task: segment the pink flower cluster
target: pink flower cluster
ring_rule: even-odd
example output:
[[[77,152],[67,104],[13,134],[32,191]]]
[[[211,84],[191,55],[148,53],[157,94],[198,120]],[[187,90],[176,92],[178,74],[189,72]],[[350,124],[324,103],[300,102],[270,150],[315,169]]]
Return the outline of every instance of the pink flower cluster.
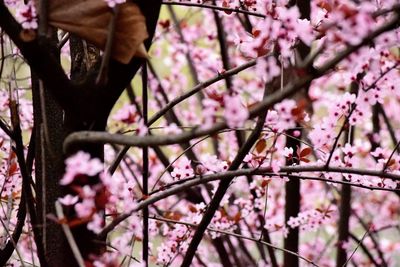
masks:
[[[82,178],[89,179],[96,175],[102,176],[101,172],[103,171],[103,164],[98,158],[91,158],[89,154],[81,151],[65,160],[66,170],[64,175],[60,182],[61,185],[68,186],[78,194],[74,195],[68,194],[58,200],[61,203],[66,206],[73,206],[76,213],[76,217],[83,220],[89,220],[88,229],[99,233],[104,225],[104,216],[101,208],[105,208],[105,203],[108,202],[107,197],[107,191],[104,186],[101,184],[79,186],[74,184],[77,180]]]
[[[157,259],[157,263],[165,265],[169,265],[174,258],[178,255],[182,253],[183,255],[186,251],[188,246],[188,238],[190,237],[191,231],[187,226],[180,224],[176,224],[171,230],[167,229],[167,233],[166,233],[168,241],[162,244],[157,249],[158,254]]]
[[[147,126],[144,123],[143,119],[142,119],[137,111],[135,106],[130,104],[127,104],[120,109],[113,115],[113,119],[116,121],[124,123],[129,125],[136,124],[137,128],[136,129],[136,135],[141,136],[143,136],[147,134],[148,130]]]
[[[191,161],[189,160],[185,157],[184,157],[180,159],[179,159],[176,164],[175,163],[174,169],[171,174],[172,177],[176,180],[192,177],[194,174],[193,168],[191,166]]]
[[[16,17],[17,19],[21,24],[24,29],[37,29],[38,27],[37,15],[36,10],[34,3],[34,1],[28,1],[27,5],[23,4],[17,7]]]
[[[65,186],[71,184],[74,180],[76,178],[81,175],[93,176],[99,173],[103,170],[103,164],[99,159],[95,158],[91,159],[90,155],[87,153],[81,151],[68,158],[65,162],[66,166],[66,170],[64,175],[62,179],[60,180],[60,184]]]
[[[227,123],[230,128],[242,127],[247,119],[248,119],[249,115],[247,108],[244,107],[241,100],[239,96],[233,96],[225,95],[224,98],[224,107],[225,105],[224,113],[224,117]]]
[[[298,227],[303,231],[315,231],[325,223],[329,221],[331,218],[331,214],[332,210],[325,210],[313,209],[315,210],[310,210],[304,211],[299,213],[297,217],[290,217],[288,221],[287,220],[287,224],[291,229]]]

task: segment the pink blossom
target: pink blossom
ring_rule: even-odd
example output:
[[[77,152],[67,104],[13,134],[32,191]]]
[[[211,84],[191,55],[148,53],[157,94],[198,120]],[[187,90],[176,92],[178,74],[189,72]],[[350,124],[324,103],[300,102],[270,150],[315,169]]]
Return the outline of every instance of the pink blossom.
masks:
[[[60,185],[67,185],[73,182],[77,175],[84,175],[93,176],[99,173],[103,170],[103,165],[99,159],[95,158],[91,159],[89,154],[80,151],[66,160],[66,171],[63,177],[60,181]]]
[[[70,206],[76,204],[78,202],[79,198],[78,196],[73,196],[69,194],[67,196],[66,194],[63,198],[59,198],[58,201],[62,204],[66,206]]]
[[[88,223],[87,228],[97,234],[100,233],[104,226],[104,222],[105,223],[103,218],[104,216],[100,214],[96,213],[95,213],[92,218],[92,220]]]
[[[83,218],[85,218],[91,216],[95,209],[95,204],[93,199],[84,199],[82,202],[76,203],[74,207],[78,217]]]
[[[293,154],[294,152],[292,147],[288,148],[289,147],[285,147],[283,153],[284,156],[289,158],[293,157]]]
[[[115,115],[113,115],[113,119],[119,121],[130,124],[133,123],[137,122],[138,116],[136,109],[137,108],[133,105],[126,105],[119,109]]]
[[[239,96],[231,96],[225,95],[224,98],[224,107],[225,105],[224,113],[224,117],[229,127],[234,128],[243,126],[249,115],[248,109],[244,107]]]
[[[137,129],[136,130],[136,135],[141,136],[145,136],[148,132],[148,127],[145,125],[143,120],[139,120]]]
[[[24,29],[36,29],[38,28],[37,15],[36,10],[34,5],[34,1],[27,1],[29,2],[25,5],[21,5],[17,10],[16,16],[19,21]]]
[[[175,164],[173,172],[171,174],[172,177],[177,180],[188,178],[194,175],[194,172],[191,166],[191,161],[184,157],[180,159],[179,159],[177,163]]]

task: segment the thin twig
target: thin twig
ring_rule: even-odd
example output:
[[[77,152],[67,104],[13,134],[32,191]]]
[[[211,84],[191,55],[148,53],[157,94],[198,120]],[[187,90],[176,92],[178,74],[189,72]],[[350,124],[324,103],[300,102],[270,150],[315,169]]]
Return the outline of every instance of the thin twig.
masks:
[[[40,178],[41,180],[41,196],[42,204],[41,202],[42,208],[42,215],[41,213],[42,218],[41,219],[43,223],[43,245],[45,253],[47,250],[47,219],[46,214],[47,188],[46,182],[47,178],[46,170],[46,164],[45,149],[41,148],[43,149],[40,149],[41,155],[41,160],[38,162],[41,162],[42,174]],[[46,133],[45,132],[46,130],[44,125],[40,125],[40,139],[41,144],[45,144],[46,142],[45,138]],[[47,146],[50,147],[50,143],[47,143]],[[50,148],[49,151],[53,151]]]
[[[391,153],[384,166],[382,170],[384,173],[389,166],[391,160],[394,155],[399,148],[400,146],[400,141],[399,141],[394,148]]]
[[[282,91],[278,91],[272,94],[266,99],[254,106],[249,112],[249,117],[254,118],[274,104],[297,92],[298,89],[302,88],[316,78],[320,77],[330,70],[345,58],[363,46],[369,43],[381,34],[394,28],[399,21],[399,15],[395,14],[392,19],[368,35],[357,45],[352,45],[337,53],[336,56],[314,72],[303,77],[293,83],[289,83]],[[196,131],[188,132],[178,135],[172,137],[168,136],[164,137],[160,141],[159,137],[154,140],[154,136],[150,136],[139,138],[114,135],[106,133],[92,132],[78,132],[70,134],[64,141],[64,150],[67,151],[69,146],[77,142],[88,142],[101,143],[112,142],[118,144],[143,146],[163,145],[186,142],[194,138],[214,133],[227,127],[226,122],[221,122],[208,129],[200,129]]]
[[[2,130],[10,137],[12,136],[12,132],[10,128],[7,124],[3,119],[4,118],[0,118],[0,129]]]
[[[23,267],[24,265],[22,261],[22,258],[18,249],[17,246],[18,241],[22,233],[24,224],[25,224],[26,212],[26,204],[24,194],[22,191],[21,197],[18,209],[17,216],[17,222],[12,235],[9,232],[3,221],[0,219],[1,223],[2,223],[5,230],[10,238],[6,245],[5,246],[1,251],[0,249],[0,266],[5,266],[8,261],[11,257],[14,251],[15,250],[18,257],[21,261]],[[23,187],[22,190],[23,192]]]
[[[343,265],[342,267],[348,266],[347,265],[350,260],[351,260],[355,253],[362,243],[365,238],[368,234],[371,228],[371,226],[364,234],[360,240],[359,240],[358,244],[350,256]]]
[[[397,146],[398,143],[395,131],[384,109],[382,105],[381,104],[377,104],[377,107],[379,112],[382,116],[386,125],[387,129],[388,130],[394,146]],[[399,154],[400,152],[400,147],[397,147],[396,149]]]
[[[2,76],[4,68],[5,62],[4,39],[4,33],[3,29],[1,29],[0,34],[0,47],[1,51],[0,68],[0,78],[2,78]]]
[[[213,84],[223,79],[226,79],[227,77],[235,75],[242,71],[247,69],[256,65],[258,59],[254,59],[242,65],[228,70],[204,82],[202,82],[197,85],[190,90],[167,103],[164,107],[151,117],[149,121],[149,125],[151,125],[164,115],[171,109],[178,104],[182,102],[191,96]]]
[[[109,24],[109,28],[108,33],[106,45],[101,64],[100,68],[99,73],[96,80],[96,84],[100,85],[104,85],[107,83],[108,77],[107,78],[108,67],[110,60],[116,32],[116,27],[119,10],[119,6],[117,3],[113,9],[113,14],[111,20]]]
[[[60,51],[62,49],[64,45],[68,42],[70,38],[70,34],[67,32],[62,38],[57,45],[57,47]]]
[[[244,239],[256,242],[272,248],[295,256],[300,258],[301,259],[314,266],[318,266],[312,261],[302,256],[295,252],[284,249],[285,248],[278,247],[270,243],[263,241],[259,240],[259,239],[241,235],[236,233],[231,232],[213,228],[209,227],[207,227],[207,231],[210,231],[222,234],[233,236],[242,239]],[[195,228],[196,229],[200,225],[186,222],[178,221],[161,217],[155,216],[151,216],[150,219],[161,221],[168,223],[180,224]]]
[[[148,127],[148,80],[147,63],[145,62],[142,66],[142,97],[143,119],[144,127]],[[143,211],[143,242],[142,244],[143,248],[142,253],[143,261],[146,267],[149,266],[148,258],[149,256],[149,210],[147,206]],[[149,147],[145,146],[142,150],[143,162],[143,172],[142,179],[143,195],[146,196],[148,195],[148,189],[149,167]]]
[[[41,38],[47,38],[48,28],[48,0],[40,0],[39,3],[39,27],[38,31],[40,39]]]
[[[204,214],[200,223],[194,234],[192,239],[189,245],[182,263],[182,267],[189,267],[191,264],[195,253],[203,237],[205,231],[212,219],[232,181],[233,177],[221,181],[207,209]],[[252,132],[245,142],[240,148],[230,166],[228,170],[235,170],[239,168],[243,161],[244,157],[248,154],[250,150],[258,139],[263,128],[268,110],[264,110],[261,115],[258,119],[255,130]],[[264,92],[263,99],[267,98],[268,94],[268,88],[269,84],[266,82]]]
[[[178,18],[174,10],[174,8],[170,5],[168,5],[167,8],[170,14],[172,19],[175,26],[175,29],[179,35],[180,41],[183,44],[189,45],[186,40],[179,23]],[[190,51],[188,48],[185,54],[187,61],[190,73],[193,79],[195,85],[199,83],[198,74],[195,67]],[[198,94],[200,101],[203,97],[203,96],[200,92],[200,94]]]
[[[43,129],[43,135],[44,143],[42,144],[46,144],[47,149],[49,153],[49,156],[53,159],[57,158],[56,157],[53,147],[51,144],[50,139],[50,135],[48,125],[48,118],[47,120],[48,115],[46,111],[46,99],[45,95],[43,82],[39,79],[39,86],[40,108],[42,119],[42,124],[40,130],[41,132]]]
[[[345,116],[345,119],[339,131],[339,132],[335,138],[335,139],[330,152],[327,160],[325,164],[326,167],[329,167],[330,162],[332,158],[338,143],[342,134],[347,127],[349,127],[348,123],[349,121],[349,119],[354,111],[356,106],[353,104],[350,109],[350,110],[349,114]]]
[[[13,139],[15,142],[15,151],[20,169],[21,174],[22,178],[22,187],[23,185],[25,195],[27,208],[31,222],[33,230],[35,242],[37,247],[37,252],[40,263],[42,267],[48,266],[46,260],[43,245],[43,241],[39,226],[35,207],[35,203],[30,180],[31,182],[32,178],[28,170],[25,159],[24,151],[24,147],[22,137],[22,132],[20,126],[20,120],[18,110],[18,106],[15,100],[10,100],[10,108],[12,127],[13,127],[12,134]]]
[[[61,226],[63,230],[71,249],[79,267],[85,267],[85,264],[82,256],[76,243],[72,233],[68,225],[64,223]],[[56,200],[55,205],[56,213],[59,220],[61,220],[65,219],[65,218],[61,204],[57,201]]]
[[[235,8],[231,8],[213,5],[207,4],[194,3],[184,2],[175,2],[163,1],[163,5],[173,5],[184,6],[197,7],[204,8],[221,11],[228,12],[240,13],[252,16],[261,18],[265,18],[267,16],[265,15],[260,13],[252,12],[247,10]]]
[[[400,180],[400,175],[392,174],[385,172],[370,170],[352,168],[338,167],[329,167],[327,170],[325,166],[286,166],[281,168],[280,173],[273,173],[271,168],[265,168],[245,169],[201,176],[197,176],[194,178],[189,179],[176,186],[169,189],[165,189],[156,193],[150,197],[138,203],[134,209],[131,212],[122,214],[112,221],[109,225],[105,227],[99,235],[100,238],[106,236],[108,232],[112,231],[118,224],[135,212],[142,209],[147,206],[155,203],[158,201],[167,197],[183,191],[191,187],[210,182],[235,177],[251,175],[267,175],[272,177],[287,176],[290,172],[290,176],[301,179],[305,179],[308,177],[298,176],[294,176],[293,173],[308,172],[321,172],[348,173],[388,178]],[[331,180],[318,177],[310,177],[309,179],[335,183],[347,184],[349,182]],[[393,189],[375,188],[369,188],[367,189],[385,190],[394,191]]]

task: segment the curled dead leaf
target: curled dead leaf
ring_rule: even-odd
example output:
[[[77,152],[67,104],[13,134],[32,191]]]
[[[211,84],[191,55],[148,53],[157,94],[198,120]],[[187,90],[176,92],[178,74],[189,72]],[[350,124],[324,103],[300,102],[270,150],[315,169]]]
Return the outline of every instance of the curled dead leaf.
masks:
[[[36,32],[34,30],[28,29],[23,29],[20,33],[20,38],[25,42],[29,42],[33,41],[36,37]]]
[[[109,25],[113,16],[113,12],[104,0],[50,0],[48,10],[49,10],[48,19],[50,25],[74,34],[94,45],[104,51],[109,33]],[[146,19],[142,14],[139,7],[133,3],[125,3],[120,5],[116,21],[114,40],[111,57],[120,62],[125,64],[129,63],[134,56],[141,57],[147,57],[147,53],[143,43],[148,37],[146,26]],[[38,0],[35,4],[38,5]]]

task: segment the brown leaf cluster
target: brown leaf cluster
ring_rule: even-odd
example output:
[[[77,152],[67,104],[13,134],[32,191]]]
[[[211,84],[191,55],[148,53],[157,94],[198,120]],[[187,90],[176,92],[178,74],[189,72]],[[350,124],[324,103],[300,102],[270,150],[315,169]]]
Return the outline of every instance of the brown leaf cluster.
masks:
[[[104,51],[109,33],[109,25],[113,16],[113,11],[104,0],[49,0],[48,15],[48,20],[50,25],[76,35],[94,45]],[[142,14],[139,7],[133,3],[125,3],[120,5],[117,17],[111,57],[120,62],[125,64],[129,63],[134,56],[145,57],[147,56],[143,43],[148,37],[145,18]]]

